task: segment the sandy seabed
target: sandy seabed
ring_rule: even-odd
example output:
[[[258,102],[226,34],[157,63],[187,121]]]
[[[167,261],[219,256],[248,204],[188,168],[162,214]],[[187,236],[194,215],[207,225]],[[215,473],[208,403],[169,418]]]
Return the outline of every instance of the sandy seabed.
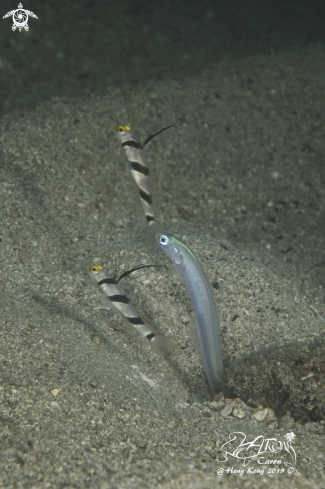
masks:
[[[218,65],[201,75],[180,81],[151,82],[136,89],[110,90],[75,100],[57,98],[39,105],[34,111],[11,113],[1,119],[0,199],[1,335],[0,363],[1,429],[0,487],[189,488],[239,487],[260,488],[324,487],[324,331],[324,210],[325,206],[324,133],[324,49],[316,45],[298,53],[293,49],[266,58],[261,55]],[[194,351],[187,327],[193,310],[182,281],[169,270],[150,268],[133,273],[122,286],[139,313],[177,343],[178,347],[170,359],[163,358],[128,334],[115,311],[92,311],[104,298],[85,272],[87,265],[100,264],[116,276],[139,263],[169,265],[165,256],[148,248],[140,229],[134,189],[124,170],[124,155],[115,138],[114,125],[128,123],[141,140],[165,126],[176,125],[153,141],[147,153],[161,204],[164,228],[178,235],[197,254],[211,282],[220,314],[224,359],[229,387],[255,411],[246,410],[242,420],[233,413],[225,419],[212,401],[204,371]],[[297,475],[288,473],[289,453],[282,452],[275,471],[255,461],[245,468],[235,458],[221,464],[222,446],[233,431],[244,432],[250,441],[259,436],[281,440],[293,432]],[[269,413],[261,422],[251,413],[268,407]]]

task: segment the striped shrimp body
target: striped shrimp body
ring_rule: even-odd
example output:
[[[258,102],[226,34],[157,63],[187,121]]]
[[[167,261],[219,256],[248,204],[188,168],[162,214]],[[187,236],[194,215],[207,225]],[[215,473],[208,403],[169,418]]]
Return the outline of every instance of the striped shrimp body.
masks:
[[[133,134],[129,126],[117,126],[115,129],[117,138],[124,149],[127,157],[127,165],[128,171],[138,190],[141,204],[145,217],[148,226],[152,226],[158,223],[159,213],[158,207],[154,197],[154,192],[153,185],[149,170],[148,164],[145,155],[145,151],[152,139],[165,130],[174,126],[169,126],[149,137],[143,145]]]
[[[156,233],[156,241],[158,245],[169,257],[172,261],[176,269],[182,276],[194,308],[196,325],[195,332],[196,337],[193,338],[194,344],[199,355],[203,363],[211,390],[214,396],[224,389],[225,377],[223,365],[221,346],[220,329],[218,315],[216,305],[211,287],[201,265],[191,250],[183,243],[170,233]]]
[[[107,275],[101,266],[95,265],[86,268],[90,277],[98,284],[109,301],[109,304],[121,314],[128,329],[131,333],[135,331],[143,337],[147,339],[152,347],[159,352],[165,355],[170,355],[177,345],[172,341],[158,333],[148,324],[141,318],[129,302],[128,298],[118,285],[118,281]]]

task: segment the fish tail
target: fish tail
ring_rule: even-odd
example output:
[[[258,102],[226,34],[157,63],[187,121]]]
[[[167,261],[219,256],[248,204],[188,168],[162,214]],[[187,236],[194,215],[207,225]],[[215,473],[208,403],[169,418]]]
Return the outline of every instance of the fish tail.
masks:
[[[159,334],[153,337],[150,341],[151,346],[160,353],[164,355],[165,356],[169,356],[172,354],[176,347],[176,343],[174,341],[167,338]]]

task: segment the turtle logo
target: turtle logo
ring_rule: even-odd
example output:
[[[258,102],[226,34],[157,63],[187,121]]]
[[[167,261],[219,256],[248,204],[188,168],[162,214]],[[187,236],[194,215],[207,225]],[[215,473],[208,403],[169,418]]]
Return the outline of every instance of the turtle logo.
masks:
[[[23,5],[20,2],[17,9],[9,12],[4,15],[3,18],[4,19],[9,17],[12,16],[13,20],[12,30],[14,31],[18,28],[20,33],[22,28],[23,28],[27,31],[29,30],[28,21],[28,16],[38,19],[38,17],[32,12],[28,10],[23,9]]]

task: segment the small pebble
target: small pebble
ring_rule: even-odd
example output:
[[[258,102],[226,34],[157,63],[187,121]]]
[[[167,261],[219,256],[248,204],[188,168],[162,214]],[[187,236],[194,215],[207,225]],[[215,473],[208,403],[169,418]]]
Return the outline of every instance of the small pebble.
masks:
[[[98,345],[100,344],[100,340],[97,335],[92,335],[91,340],[94,344]]]
[[[255,412],[252,416],[253,417],[258,421],[260,422],[264,420],[268,413],[268,408],[264,408],[263,410]]]
[[[232,413],[233,415],[234,416],[240,419],[244,418],[245,416],[245,412],[242,408],[238,407],[240,408],[234,408]]]
[[[56,388],[50,391],[53,396],[57,396],[61,389],[58,389]]]

